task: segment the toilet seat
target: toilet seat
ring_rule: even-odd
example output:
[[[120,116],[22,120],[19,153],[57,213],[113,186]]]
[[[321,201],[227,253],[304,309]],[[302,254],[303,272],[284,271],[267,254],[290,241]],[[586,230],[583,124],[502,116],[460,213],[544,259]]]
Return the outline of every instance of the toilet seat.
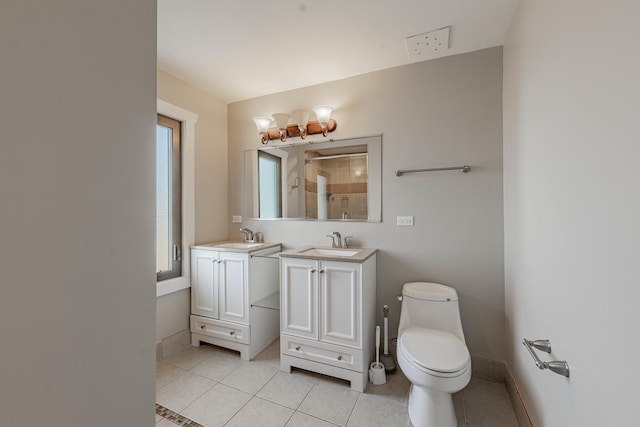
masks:
[[[420,370],[428,374],[440,377],[457,377],[466,370],[470,363],[470,354],[465,344],[453,334],[448,332],[425,328],[411,327],[404,331],[399,340],[399,350],[402,351],[407,360]]]

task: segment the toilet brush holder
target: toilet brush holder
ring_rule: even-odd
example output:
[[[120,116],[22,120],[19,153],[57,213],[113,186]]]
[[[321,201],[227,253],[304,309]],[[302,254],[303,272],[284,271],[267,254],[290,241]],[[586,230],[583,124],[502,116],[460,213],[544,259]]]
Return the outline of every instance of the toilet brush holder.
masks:
[[[385,368],[383,364],[379,362],[373,362],[370,366],[369,373],[369,377],[370,381],[375,385],[381,385],[386,383],[386,379]]]

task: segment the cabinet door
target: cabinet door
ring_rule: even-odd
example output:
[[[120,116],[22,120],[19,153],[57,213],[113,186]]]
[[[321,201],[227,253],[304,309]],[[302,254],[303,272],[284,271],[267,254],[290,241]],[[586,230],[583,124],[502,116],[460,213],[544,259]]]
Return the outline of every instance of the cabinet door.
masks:
[[[191,259],[191,283],[192,287],[191,291],[192,309],[192,313],[214,318],[218,318],[218,290],[217,279],[218,271],[217,252],[204,250],[192,250]]]
[[[281,269],[281,331],[288,334],[315,339],[318,339],[317,320],[317,261],[304,259],[287,258],[282,260]]]
[[[360,264],[356,263],[322,261],[319,265],[319,337],[321,341],[361,348],[361,321],[362,317],[361,304],[362,287],[361,283]]]
[[[249,319],[248,300],[248,255],[244,254],[228,252],[220,252],[219,272],[220,308],[219,319],[248,324]]]

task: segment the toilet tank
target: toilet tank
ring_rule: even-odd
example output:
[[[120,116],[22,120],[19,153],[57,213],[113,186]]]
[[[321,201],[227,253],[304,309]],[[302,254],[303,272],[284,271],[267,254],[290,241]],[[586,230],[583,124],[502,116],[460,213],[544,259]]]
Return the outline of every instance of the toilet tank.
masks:
[[[460,316],[457,292],[451,287],[439,284],[424,282],[412,282],[404,284],[402,293],[403,297],[399,324],[398,337],[406,328],[414,326],[427,328],[450,332],[465,342]]]

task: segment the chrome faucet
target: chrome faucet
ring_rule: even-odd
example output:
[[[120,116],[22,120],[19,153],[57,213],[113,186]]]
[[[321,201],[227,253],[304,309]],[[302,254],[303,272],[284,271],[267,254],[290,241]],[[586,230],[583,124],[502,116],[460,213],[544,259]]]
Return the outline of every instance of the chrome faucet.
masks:
[[[331,234],[325,236],[332,238],[332,242],[331,247],[334,248],[338,248],[342,247],[342,238],[340,233],[338,232],[334,232]]]
[[[254,241],[254,235],[253,231],[247,228],[240,228],[240,232],[244,234],[244,242],[251,243],[255,242]]]

